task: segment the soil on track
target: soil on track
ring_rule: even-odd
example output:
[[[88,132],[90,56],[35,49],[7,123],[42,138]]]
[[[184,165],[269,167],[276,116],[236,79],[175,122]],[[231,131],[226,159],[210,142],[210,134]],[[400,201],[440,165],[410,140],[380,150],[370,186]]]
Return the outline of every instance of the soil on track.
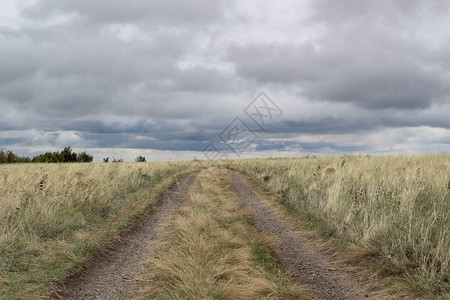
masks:
[[[196,177],[196,174],[192,174],[177,185],[156,203],[153,207],[131,230],[121,237],[120,242],[117,243],[103,254],[93,260],[85,271],[78,273],[67,280],[62,290],[58,292],[55,298],[70,299],[128,299],[135,296],[136,286],[139,284],[137,279],[143,267],[149,251],[149,243],[157,238],[157,230],[160,225],[166,222],[171,213],[176,210]]]
[[[336,268],[321,254],[311,248],[305,240],[303,240],[290,229],[274,214],[264,207],[249,185],[242,180],[236,173],[229,171],[229,175],[233,186],[241,197],[244,203],[248,208],[252,221],[259,231],[276,237],[281,241],[271,249],[275,254],[280,263],[292,272],[292,276],[308,286],[313,293],[320,299],[364,299],[365,295],[344,273]]]

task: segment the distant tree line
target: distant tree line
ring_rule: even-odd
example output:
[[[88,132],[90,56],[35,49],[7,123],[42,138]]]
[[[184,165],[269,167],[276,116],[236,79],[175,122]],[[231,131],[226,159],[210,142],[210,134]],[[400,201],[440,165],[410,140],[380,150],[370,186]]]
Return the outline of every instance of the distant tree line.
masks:
[[[0,164],[7,163],[58,163],[81,162],[93,162],[93,156],[84,152],[79,153],[75,153],[70,147],[66,147],[60,152],[48,152],[32,157],[22,157],[18,155],[11,151],[6,151],[0,150]]]

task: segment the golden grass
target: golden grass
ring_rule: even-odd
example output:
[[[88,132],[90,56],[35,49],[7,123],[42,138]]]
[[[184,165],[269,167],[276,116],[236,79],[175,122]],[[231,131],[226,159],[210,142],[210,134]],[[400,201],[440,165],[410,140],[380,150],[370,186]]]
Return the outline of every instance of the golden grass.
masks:
[[[334,236],[330,239],[330,228],[324,224],[319,224],[308,219],[306,215],[297,211],[293,211],[280,200],[280,196],[274,192],[263,182],[244,176],[240,177],[251,187],[260,200],[261,204],[281,221],[286,227],[290,229],[293,235],[302,240],[314,251],[325,256],[331,266],[344,272],[363,292],[370,299],[388,300],[393,299],[424,299],[411,290],[411,288],[402,282],[392,280],[378,275],[376,266],[367,269],[367,261],[374,255],[367,249]]]
[[[191,163],[121,163],[119,164],[44,164],[0,165],[0,282],[0,298],[9,299],[38,299],[47,297],[50,287],[56,282],[61,280],[83,264],[89,257],[91,253],[115,238],[120,231],[125,229],[147,210],[156,199],[173,183],[171,179],[175,174],[190,171],[195,165]]]
[[[248,221],[238,198],[232,190],[225,169],[210,169],[200,173],[186,201],[176,213],[171,221],[161,232],[162,242],[149,260],[147,272],[143,277],[146,282],[142,298],[173,299],[299,299],[304,292],[290,280],[288,276],[280,270],[267,250],[268,239],[261,237]]]
[[[450,175],[450,154],[433,155],[405,157],[348,157],[252,160],[232,161],[227,165],[262,182],[279,195],[279,202],[291,211],[307,216],[312,223],[320,226],[327,235],[349,241],[364,250],[364,256],[371,256],[366,259],[378,265],[379,275],[398,277],[423,294],[446,297],[449,293],[450,233],[450,190],[448,186]]]
[[[312,224],[321,228],[326,235],[353,243],[361,254],[359,260],[378,265],[379,275],[398,278],[408,283],[424,295],[449,297],[450,231],[450,154],[406,157],[351,157],[251,160],[216,162],[87,164],[46,164],[0,165],[0,299],[38,299],[46,297],[50,286],[72,272],[86,261],[91,253],[107,243],[136,220],[171,183],[171,176],[210,165],[229,166],[259,181],[278,194],[279,203],[292,212],[307,216]],[[155,293],[169,299],[181,299],[184,292],[207,288],[202,295],[224,299],[251,295],[273,298],[298,294],[296,288],[274,263],[265,250],[269,240],[258,236],[247,222],[238,200],[221,173],[217,171],[202,174],[190,199],[167,229],[166,247],[172,249],[174,257],[189,258],[196,276],[205,272],[199,281],[186,281],[191,274],[187,270],[182,281],[158,271],[156,259],[150,271],[159,276],[150,276],[150,286],[157,286]],[[188,244],[194,241],[199,244],[190,250],[183,246],[182,233]],[[161,282],[171,282],[170,289],[160,286]],[[167,250],[167,257],[158,255],[158,259],[171,259]],[[195,261],[194,253],[204,253]],[[186,282],[186,288],[177,289]]]

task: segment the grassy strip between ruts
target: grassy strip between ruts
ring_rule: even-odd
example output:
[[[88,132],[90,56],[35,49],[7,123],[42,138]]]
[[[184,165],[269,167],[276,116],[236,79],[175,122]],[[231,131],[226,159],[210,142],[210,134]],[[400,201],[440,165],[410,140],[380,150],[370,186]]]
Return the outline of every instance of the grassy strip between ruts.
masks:
[[[269,238],[261,236],[249,222],[238,197],[231,186],[225,169],[211,168],[200,173],[185,202],[160,232],[160,243],[153,252],[144,275],[145,286],[142,291],[142,298],[169,299],[307,299],[308,297],[302,288],[298,286],[281,270],[268,250],[268,245],[272,243]]]
[[[27,197],[26,204],[21,198],[16,205],[14,198],[4,198],[0,209],[0,213],[7,222],[0,232],[0,299],[42,299],[47,298],[54,283],[60,281],[85,264],[93,252],[97,251],[116,238],[119,233],[125,230],[145,213],[181,176],[185,176],[192,167],[176,165],[153,164],[84,165],[42,166],[36,170],[45,174],[36,187],[23,185],[23,197]],[[31,181],[26,176],[22,179],[13,173],[24,174],[18,169],[5,170],[5,174],[10,174],[26,184]],[[8,213],[8,205],[14,205],[16,213],[12,215]]]

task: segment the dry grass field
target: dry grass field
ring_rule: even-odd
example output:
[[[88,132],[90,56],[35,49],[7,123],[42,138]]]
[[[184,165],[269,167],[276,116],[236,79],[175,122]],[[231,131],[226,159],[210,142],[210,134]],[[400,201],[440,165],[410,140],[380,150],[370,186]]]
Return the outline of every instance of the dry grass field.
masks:
[[[160,251],[149,256],[146,270],[141,279],[149,285],[140,290],[144,297],[168,299],[287,299],[305,295],[299,283],[294,281],[267,249],[272,244],[249,220],[241,200],[231,186],[224,167],[237,171],[275,194],[273,203],[284,208],[291,218],[298,219],[302,229],[318,231],[324,239],[343,245],[355,245],[363,251],[366,267],[380,277],[390,278],[407,285],[421,298],[449,298],[450,228],[450,154],[434,155],[399,157],[338,157],[283,159],[259,159],[209,162],[199,161],[171,163],[35,164],[0,165],[0,299],[47,299],[55,286],[88,262],[93,253],[105,246],[142,216],[181,178],[192,172],[203,170],[185,196],[185,200],[162,229],[162,239],[154,242]]]
[[[92,252],[100,248],[131,224],[150,207],[155,200],[162,195],[173,182],[174,175],[191,171],[194,163],[111,163],[109,164],[36,164],[0,165],[1,180],[0,193],[0,298],[11,299],[34,299],[45,297],[48,288],[55,282],[60,280],[82,265]]]
[[[367,252],[367,261],[374,263],[381,276],[394,275],[404,281],[424,295],[438,295],[449,296],[450,230],[450,154],[402,157],[350,157],[311,158],[293,159],[258,159],[234,161],[228,166],[265,184],[279,195],[279,201],[293,214],[299,217],[306,217],[314,228],[321,227],[326,236],[356,244]]]

